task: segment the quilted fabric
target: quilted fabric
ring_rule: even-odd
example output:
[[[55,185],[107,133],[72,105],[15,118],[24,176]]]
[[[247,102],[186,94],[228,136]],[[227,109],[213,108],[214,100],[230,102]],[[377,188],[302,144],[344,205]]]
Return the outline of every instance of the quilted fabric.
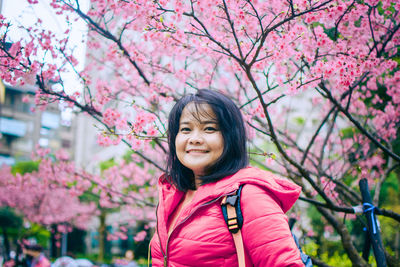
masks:
[[[152,266],[164,266],[164,261],[169,267],[192,266],[238,266],[236,252],[232,236],[227,229],[220,206],[221,198],[225,195],[237,190],[241,184],[245,184],[241,196],[241,202],[244,221],[242,232],[248,266],[304,266],[301,261],[300,254],[292,237],[289,229],[285,212],[291,208],[299,196],[301,188],[289,181],[277,178],[271,173],[252,167],[248,167],[215,183],[199,186],[190,204],[182,210],[174,229],[168,238],[167,220],[185,194],[167,182],[164,175],[159,180],[159,203],[157,209],[157,224],[156,231],[151,241]]]

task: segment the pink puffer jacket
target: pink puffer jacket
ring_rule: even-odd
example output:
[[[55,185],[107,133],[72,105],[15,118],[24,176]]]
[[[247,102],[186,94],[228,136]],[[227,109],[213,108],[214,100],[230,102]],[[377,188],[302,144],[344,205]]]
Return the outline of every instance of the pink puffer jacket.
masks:
[[[185,194],[178,190],[161,177],[159,183],[159,202],[157,210],[157,223],[156,232],[151,242],[152,266],[167,266],[171,267],[192,266],[225,266],[230,267],[238,265],[234,242],[231,234],[228,230],[222,214],[220,203],[222,197],[238,189],[239,185],[245,184],[241,194],[241,207],[244,219],[242,234],[248,262],[247,266],[304,266],[301,261],[300,254],[292,237],[289,229],[285,212],[290,209],[297,199],[301,191],[300,187],[286,180],[278,179],[270,173],[252,167],[248,167],[215,183],[205,185],[198,188],[191,203],[183,209],[169,238],[168,236],[167,223],[168,218]]]

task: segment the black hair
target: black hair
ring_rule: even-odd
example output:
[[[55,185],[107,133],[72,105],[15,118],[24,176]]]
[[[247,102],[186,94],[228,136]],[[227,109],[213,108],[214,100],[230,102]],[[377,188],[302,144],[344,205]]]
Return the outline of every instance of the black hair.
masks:
[[[175,185],[179,190],[184,191],[196,188],[192,170],[182,165],[177,156],[176,151],[175,140],[179,130],[179,123],[184,108],[190,103],[194,103],[196,108],[195,110],[197,114],[194,114],[196,119],[202,111],[201,104],[208,104],[216,115],[219,126],[224,142],[224,147],[223,152],[219,159],[210,167],[206,171],[206,175],[199,178],[202,185],[214,182],[233,174],[239,170],[247,166],[249,161],[246,146],[246,134],[244,122],[242,115],[239,109],[232,100],[223,94],[218,92],[206,89],[198,90],[196,94],[189,94],[182,97],[174,106],[169,114],[168,123],[168,137],[169,151],[167,165],[167,179]]]

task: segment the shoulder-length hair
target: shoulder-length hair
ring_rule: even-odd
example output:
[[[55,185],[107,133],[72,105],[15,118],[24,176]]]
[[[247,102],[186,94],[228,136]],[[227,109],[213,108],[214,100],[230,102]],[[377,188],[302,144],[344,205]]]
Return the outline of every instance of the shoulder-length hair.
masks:
[[[231,99],[221,93],[211,90],[203,89],[194,94],[190,94],[183,97],[176,103],[169,114],[168,123],[168,137],[169,151],[167,165],[167,179],[175,185],[178,190],[185,191],[189,189],[195,189],[194,174],[190,169],[181,164],[177,156],[176,151],[175,140],[179,130],[179,124],[182,113],[185,107],[190,103],[195,104],[194,118],[198,118],[203,110],[201,104],[208,104],[211,108],[216,116],[224,142],[224,147],[223,152],[219,159],[210,167],[206,171],[206,175],[201,177],[202,185],[214,182],[233,174],[239,170],[247,166],[249,161],[246,146],[246,134],[244,122],[242,115],[239,109]]]

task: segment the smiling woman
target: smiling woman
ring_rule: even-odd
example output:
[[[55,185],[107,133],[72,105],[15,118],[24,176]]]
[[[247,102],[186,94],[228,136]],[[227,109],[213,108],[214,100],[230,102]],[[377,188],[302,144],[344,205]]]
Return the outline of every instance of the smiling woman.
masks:
[[[196,94],[186,95],[175,104],[169,116],[168,131],[169,156],[167,166],[167,172],[159,178],[159,202],[157,210],[157,223],[156,232],[151,242],[152,266],[238,266],[238,259],[235,244],[225,222],[221,209],[222,199],[243,186],[240,203],[244,219],[241,234],[243,240],[245,259],[240,261],[247,266],[304,266],[300,258],[300,254],[290,232],[284,212],[292,206],[300,194],[300,188],[290,182],[276,178],[270,173],[248,166],[248,157],[246,149],[246,136],[243,118],[239,109],[229,98],[222,94],[211,90],[199,90]]]
[[[224,146],[224,142],[217,119],[210,105],[206,104],[199,104],[189,103],[184,109],[181,116],[179,126],[179,131],[175,139],[176,153],[179,161],[186,167],[192,170],[194,175],[196,187],[201,185],[201,181],[200,177],[206,175],[209,168],[219,159],[223,152]]]
[[[183,127],[198,125],[203,127],[203,133],[207,134],[207,141],[212,141],[210,136],[223,136],[221,141],[215,140],[218,147],[222,146],[222,154],[215,158],[209,165],[205,166],[204,173],[197,181],[205,184],[217,181],[222,178],[235,173],[248,165],[248,156],[246,146],[246,133],[243,119],[240,111],[234,103],[229,98],[222,94],[209,90],[200,90],[194,95],[190,94],[183,97],[179,100],[170,112],[168,123],[168,136],[169,152],[167,168],[168,176],[181,192],[190,189],[195,189],[195,176],[194,171],[180,160],[178,153],[177,140],[186,135],[193,136],[190,127]],[[215,150],[215,143],[209,145]],[[195,134],[197,133],[196,129],[193,129]],[[215,131],[210,129],[215,127]]]

